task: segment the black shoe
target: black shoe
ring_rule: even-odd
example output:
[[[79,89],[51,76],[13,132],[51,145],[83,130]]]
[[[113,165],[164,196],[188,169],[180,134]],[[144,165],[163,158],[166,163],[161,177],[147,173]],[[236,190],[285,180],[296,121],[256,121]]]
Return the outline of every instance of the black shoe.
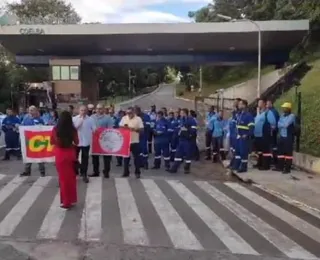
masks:
[[[141,178],[141,174],[135,174],[136,178],[139,179]]]
[[[90,177],[99,177],[101,175],[98,173],[94,173],[90,175],[88,176]]]
[[[7,157],[6,157],[1,160],[5,161],[9,161],[11,159]]]
[[[153,166],[151,169],[154,170],[159,169],[161,168],[157,166]]]
[[[87,176],[83,176],[83,182],[85,183],[89,183],[89,178]]]
[[[45,177],[46,173],[45,175],[45,172],[41,172],[40,175],[41,177]]]
[[[177,173],[177,170],[170,169],[166,170],[170,173],[174,174]]]
[[[205,160],[209,161],[210,159],[211,161],[211,157],[207,157],[209,156],[205,157]]]
[[[118,167],[122,167],[122,164],[117,163],[116,166]]]
[[[20,177],[24,177],[31,176],[31,173],[28,173],[24,172],[20,174]]]

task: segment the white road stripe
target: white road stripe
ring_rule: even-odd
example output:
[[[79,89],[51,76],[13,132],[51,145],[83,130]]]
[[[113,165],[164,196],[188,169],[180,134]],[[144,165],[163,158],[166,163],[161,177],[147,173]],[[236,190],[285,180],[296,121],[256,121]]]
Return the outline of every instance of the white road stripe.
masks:
[[[52,178],[52,177],[48,176],[47,177],[43,177],[39,178],[23,196],[20,200],[12,209],[6,216],[2,222],[0,224],[0,236],[10,236],[13,232],[22,219],[28,211],[37,198]]]
[[[0,180],[4,178],[6,175],[0,174]]]
[[[123,231],[124,241],[125,243],[135,245],[149,245],[149,240],[147,235],[138,210],[135,200],[133,196],[132,191],[127,179],[115,178],[115,183],[117,194],[120,212]]]
[[[203,248],[201,244],[190,230],[176,211],[163,193],[153,180],[150,179],[146,180],[141,180],[141,181],[157,213],[162,221],[165,228],[166,228],[167,232],[170,237],[172,242],[175,247],[181,249],[198,250],[202,250]]]
[[[102,211],[101,207],[102,201],[102,185],[101,178],[92,178],[88,184],[86,196],[85,203],[81,220],[81,226],[79,234],[79,239],[90,241],[99,241],[101,236],[102,224]]]
[[[17,188],[25,181],[27,177],[23,177],[17,176],[13,179],[6,185],[0,190],[0,205],[14,192],[16,188]]]
[[[209,227],[226,246],[232,253],[241,254],[259,255],[248,243],[228,226],[228,224],[221,219],[208,207],[200,200],[185,186],[179,181],[174,180],[170,180],[166,182],[168,182],[171,186],[179,195],[193,210],[203,221]]]
[[[320,230],[309,223],[299,218],[293,214],[276,205],[272,203],[268,200],[262,197],[240,185],[236,183],[227,183],[226,185],[231,188],[235,191],[253,202],[266,210],[275,216],[292,226],[293,228],[298,230],[311,238],[319,243],[320,243]]]
[[[49,239],[53,239],[57,238],[59,232],[64,219],[66,214],[66,211],[61,209],[60,206],[60,191],[58,191],[50,208],[43,222],[39,232],[37,236],[39,238]]]
[[[304,249],[293,241],[265,222],[231,199],[208,183],[200,182],[196,181],[196,184],[221,204],[236,215],[239,218],[250,226],[286,255],[291,258],[308,259],[317,259],[316,257]]]

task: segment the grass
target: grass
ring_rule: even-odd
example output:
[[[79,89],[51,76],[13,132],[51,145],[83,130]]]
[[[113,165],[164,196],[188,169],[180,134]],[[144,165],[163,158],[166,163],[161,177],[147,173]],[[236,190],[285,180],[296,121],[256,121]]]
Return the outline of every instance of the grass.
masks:
[[[215,93],[215,90],[228,88],[241,83],[257,77],[257,69],[251,69],[245,76],[238,78],[234,79],[234,74],[231,80],[228,76],[228,75],[218,82],[215,83],[203,82],[202,95],[203,96],[208,96]],[[178,84],[176,87],[176,95],[179,97],[185,98],[187,99],[194,100],[195,96],[199,96],[197,91],[193,92],[189,92],[185,91],[186,86],[183,84]],[[262,75],[266,74],[274,70],[274,66],[268,66],[264,68],[263,68],[261,72]],[[232,72],[229,73],[232,74]],[[183,95],[180,94],[183,93]]]
[[[319,116],[320,108],[320,59],[319,59],[309,64],[313,67],[304,77],[301,82],[301,86],[298,87],[298,92],[300,91],[302,95],[302,103],[301,126],[301,145],[300,143],[301,152],[320,157],[320,114]],[[280,109],[281,104],[285,102],[292,102],[293,106],[293,112],[296,113],[297,109],[296,91],[294,88],[289,91],[285,93],[276,101],[275,106]]]

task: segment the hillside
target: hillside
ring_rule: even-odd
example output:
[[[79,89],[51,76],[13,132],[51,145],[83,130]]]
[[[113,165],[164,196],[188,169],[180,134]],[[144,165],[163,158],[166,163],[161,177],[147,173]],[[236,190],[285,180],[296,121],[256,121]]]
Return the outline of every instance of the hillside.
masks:
[[[310,65],[312,68],[301,81],[301,85],[298,87],[298,91],[301,91],[302,95],[302,113],[301,118],[302,122],[301,127],[302,132],[301,139],[301,152],[309,154],[320,157],[320,113],[319,115],[320,107],[320,59],[310,63]],[[295,88],[292,88],[291,90],[285,93],[276,101],[275,105],[278,109],[283,102],[292,102],[294,107],[293,110],[296,114],[297,109],[296,94]]]

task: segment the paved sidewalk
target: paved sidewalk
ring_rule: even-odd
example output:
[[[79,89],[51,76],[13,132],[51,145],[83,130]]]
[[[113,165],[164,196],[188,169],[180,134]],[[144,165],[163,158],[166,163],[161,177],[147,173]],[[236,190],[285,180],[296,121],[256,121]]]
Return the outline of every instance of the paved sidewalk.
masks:
[[[299,207],[308,208],[312,210],[314,214],[318,215],[320,218],[320,176],[297,170],[293,170],[291,174],[283,174],[271,170],[269,171],[260,171],[256,169],[250,168],[248,173],[233,173],[244,182],[252,182],[256,186],[271,193],[275,196],[280,197],[290,203],[295,205]],[[229,161],[224,161],[225,166],[229,164]]]

